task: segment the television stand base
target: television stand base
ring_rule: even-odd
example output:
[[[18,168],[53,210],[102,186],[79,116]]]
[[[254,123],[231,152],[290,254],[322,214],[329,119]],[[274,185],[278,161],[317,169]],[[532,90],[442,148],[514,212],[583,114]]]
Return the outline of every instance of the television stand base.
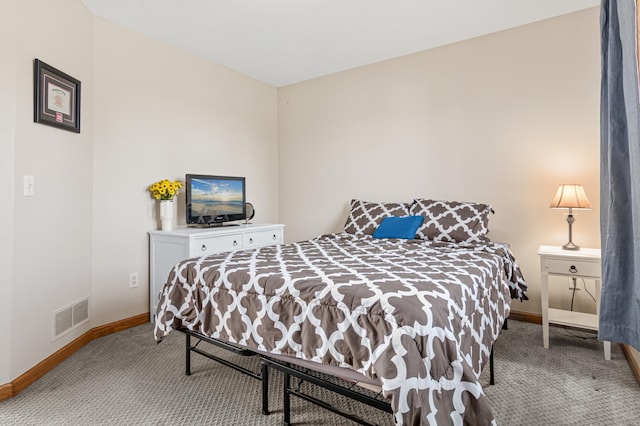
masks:
[[[193,228],[202,228],[204,229],[209,228],[224,227],[235,226],[239,226],[239,224],[237,223],[208,223],[206,224],[191,224],[187,225],[188,227]]]

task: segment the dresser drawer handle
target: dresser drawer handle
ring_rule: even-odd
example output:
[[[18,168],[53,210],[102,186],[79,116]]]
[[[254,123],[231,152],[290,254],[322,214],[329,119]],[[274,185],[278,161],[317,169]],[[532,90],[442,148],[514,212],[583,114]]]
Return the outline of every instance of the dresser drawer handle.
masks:
[[[238,244],[236,240],[233,241],[233,246],[237,246],[237,244]]]
[[[577,273],[578,271],[575,265],[571,265],[569,269],[569,272],[573,273]]]
[[[204,243],[201,248],[201,252],[202,250],[203,252],[207,250],[207,247]]]
[[[253,244],[253,238],[250,238],[249,241],[250,244]]]
[[[277,238],[276,234],[273,234],[273,240],[276,240]]]

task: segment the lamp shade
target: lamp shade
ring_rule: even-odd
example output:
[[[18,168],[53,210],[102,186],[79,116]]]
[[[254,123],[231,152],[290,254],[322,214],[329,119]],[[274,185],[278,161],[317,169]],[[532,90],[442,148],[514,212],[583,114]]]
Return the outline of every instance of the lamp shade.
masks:
[[[591,209],[591,205],[587,197],[582,185],[576,184],[560,184],[550,206],[552,208],[564,208]]]

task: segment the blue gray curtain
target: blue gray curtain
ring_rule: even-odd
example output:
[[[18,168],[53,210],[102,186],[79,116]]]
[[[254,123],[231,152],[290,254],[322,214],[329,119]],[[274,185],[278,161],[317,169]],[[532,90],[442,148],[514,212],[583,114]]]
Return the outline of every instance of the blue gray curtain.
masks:
[[[602,62],[601,97],[601,216],[602,290],[599,329],[599,339],[630,344],[640,351],[640,116],[638,62],[637,6],[635,0],[601,0],[601,56]]]

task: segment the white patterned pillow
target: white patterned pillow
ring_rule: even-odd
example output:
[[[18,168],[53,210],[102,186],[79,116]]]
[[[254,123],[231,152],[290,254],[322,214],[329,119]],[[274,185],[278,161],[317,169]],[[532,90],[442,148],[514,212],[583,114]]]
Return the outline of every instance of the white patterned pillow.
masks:
[[[410,215],[422,215],[424,219],[423,223],[416,233],[416,238],[435,241],[458,242],[474,242],[487,241],[489,214],[493,212],[491,206],[483,204],[464,202],[429,200],[431,199],[416,199],[410,208]]]
[[[367,202],[353,199],[351,203],[350,211],[344,227],[344,231],[351,234],[360,235],[372,235],[378,227],[384,218],[391,216],[409,216],[409,203],[383,203]]]

